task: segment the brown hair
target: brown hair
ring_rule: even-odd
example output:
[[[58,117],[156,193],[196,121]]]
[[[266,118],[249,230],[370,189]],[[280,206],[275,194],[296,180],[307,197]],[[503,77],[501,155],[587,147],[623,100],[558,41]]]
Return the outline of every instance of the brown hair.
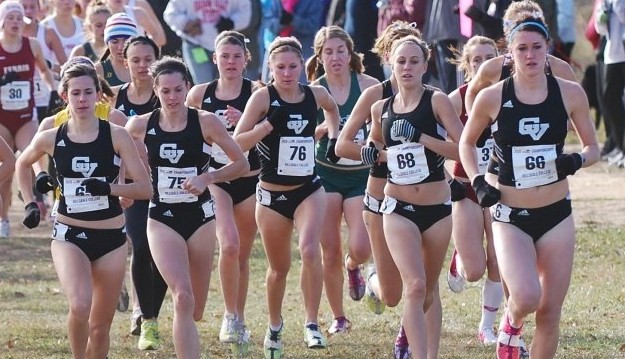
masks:
[[[409,23],[405,21],[394,21],[384,30],[376,40],[371,51],[377,54],[383,63],[386,56],[390,53],[394,42],[397,40],[407,36],[413,36],[420,39],[422,35],[419,29],[417,28],[415,23]]]
[[[349,53],[350,59],[349,66],[351,70],[359,74],[364,71],[364,67],[362,63],[362,55],[354,51],[354,44],[352,38],[340,27],[332,25],[333,26],[322,27],[315,36],[313,48],[314,54],[311,58],[307,60],[306,70],[308,81],[314,81],[317,77],[317,73],[322,65],[320,61],[326,41],[330,39],[335,38],[342,40],[345,44]]]
[[[295,37],[291,36],[289,37],[276,37],[271,43],[268,48],[269,60],[275,54],[285,52],[294,52],[298,54],[302,60],[303,64],[302,49],[302,45]]]
[[[186,65],[182,59],[175,57],[169,56],[165,56],[160,59],[154,62],[150,67],[150,75],[153,77],[155,85],[158,85],[158,77],[163,74],[180,73],[186,83],[193,84],[192,78]]]
[[[239,32],[230,30],[228,31],[223,31],[219,33],[215,40],[215,53],[221,44],[225,44],[236,45],[242,47],[245,57],[246,63],[252,60],[251,53],[247,47],[247,43],[249,40],[245,38],[245,36]]]
[[[101,91],[100,82],[98,76],[94,67],[84,63],[80,62],[73,64],[69,65],[67,68],[63,69],[63,74],[59,85],[62,93],[68,93],[69,81],[78,77],[87,76],[92,78],[97,92]]]
[[[406,43],[411,43],[417,45],[421,49],[424,56],[424,63],[427,63],[430,57],[430,50],[426,42],[420,38],[410,35],[397,40],[393,42],[390,52],[391,55],[395,53],[398,47]]]
[[[504,38],[508,39],[512,30],[521,22],[529,18],[534,18],[540,20],[544,25],[545,21],[543,12],[540,6],[535,2],[531,0],[524,0],[522,1],[516,1],[511,3],[506,10],[503,16],[503,22]]]
[[[463,71],[464,76],[466,82],[470,81],[473,75],[475,75],[471,73],[471,52],[476,46],[481,45],[492,45],[495,55],[497,55],[497,46],[494,40],[491,39],[484,36],[477,35],[470,38],[464,46],[462,52],[455,48],[451,48],[455,55],[455,58],[450,60],[450,63],[455,64],[459,70]]]

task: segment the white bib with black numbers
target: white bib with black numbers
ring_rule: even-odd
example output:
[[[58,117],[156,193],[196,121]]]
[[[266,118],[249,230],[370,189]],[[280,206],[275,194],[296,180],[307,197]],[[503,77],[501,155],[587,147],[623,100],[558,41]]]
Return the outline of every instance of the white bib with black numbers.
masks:
[[[271,193],[260,186],[260,184],[257,184],[256,189],[257,198],[257,202],[262,205],[267,206],[271,205]]]
[[[2,104],[2,108],[5,110],[13,110],[11,111],[19,110],[27,108],[30,100],[30,81],[14,81],[5,85],[0,88],[0,100]]]
[[[390,174],[390,178],[394,184],[404,185],[419,183],[429,176],[429,170],[425,153],[425,149],[423,145],[416,143],[405,143],[389,147],[387,151],[387,163]]]
[[[64,241],[66,240],[66,236],[68,229],[69,231],[69,226],[66,225],[62,223],[55,221],[53,226],[52,235],[52,239]]]
[[[313,174],[315,165],[314,154],[314,141],[313,137],[281,137],[280,139],[277,172],[278,175],[294,176],[309,176]]]
[[[517,146],[512,147],[512,160],[514,177],[516,188],[522,189],[539,186],[555,182],[558,178],[555,162],[557,156],[555,143],[547,145]]]
[[[85,187],[80,184],[88,178],[63,178],[64,185],[63,186],[63,195],[66,203],[67,213],[80,213],[108,209],[109,205],[108,196],[93,196],[88,193]],[[106,177],[91,177],[99,180],[106,181]]]
[[[341,157],[337,163],[337,164],[350,166],[361,165],[363,164],[361,160],[354,160],[347,158],[345,158]],[[353,142],[358,144],[360,145],[364,145],[365,143],[365,131],[361,128],[357,132]]]
[[[189,178],[197,176],[197,169],[194,167],[181,168],[167,167],[158,166],[158,182],[157,186],[160,202],[165,203],[189,203],[198,201],[198,197],[190,193],[184,189],[182,189],[182,184]]]
[[[485,141],[484,146],[480,147],[476,147],[477,156],[478,160],[478,170],[479,174],[484,175],[487,171],[491,156],[495,142],[493,138],[490,138]]]
[[[214,201],[212,198],[202,204],[202,209],[204,214],[204,218],[209,218],[215,215],[215,206]]]
[[[499,203],[497,203],[497,204],[491,207],[490,208],[491,215],[498,221],[508,223],[510,222],[510,216],[512,212],[512,210],[509,206]]]

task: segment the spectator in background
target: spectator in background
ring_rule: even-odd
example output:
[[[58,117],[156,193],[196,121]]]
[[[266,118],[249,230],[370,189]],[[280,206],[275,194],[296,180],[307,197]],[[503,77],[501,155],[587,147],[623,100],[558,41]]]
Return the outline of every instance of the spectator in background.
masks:
[[[615,147],[607,158],[610,165],[622,167],[625,165],[623,150],[625,130],[625,110],[622,98],[625,85],[625,51],[622,37],[625,33],[625,0],[604,0],[602,4],[598,7],[595,16],[595,26],[598,33],[607,37],[603,55],[605,66],[604,80],[602,97],[604,121],[609,129]]]
[[[150,0],[150,3],[159,21],[165,32],[166,40],[166,44],[161,47],[161,54],[173,56],[182,57],[181,46],[182,48],[182,41],[180,37],[173,31],[163,18],[166,7],[170,0]]]
[[[555,53],[553,53],[569,63],[571,55],[576,39],[576,21],[575,23],[576,12],[573,0],[556,0],[557,17],[557,30],[559,41],[556,45]]]
[[[278,36],[294,36],[299,40],[302,46],[302,55],[305,60],[313,55],[312,47],[315,34],[320,27],[320,22],[323,11],[323,2],[318,0],[261,0],[263,17],[263,40],[265,48],[268,48],[270,43]],[[267,66],[269,54],[265,53],[262,77],[263,81],[267,82],[271,76]],[[300,82],[307,83],[305,71],[301,71]]]
[[[163,16],[168,25],[182,38],[182,56],[189,69],[194,83],[203,83],[211,81],[217,77],[217,69],[212,60],[215,39],[220,32],[230,30],[241,30],[247,28],[250,23],[251,15],[251,0],[210,1],[196,0],[171,0],[167,6]]]
[[[458,83],[456,66],[448,60],[455,58],[450,48],[459,48],[459,42],[461,38],[459,15],[457,10],[458,0],[434,0],[428,5],[427,18],[424,33],[427,40],[432,46],[434,50],[433,56],[436,67],[438,82],[438,87],[448,94],[457,88]]]
[[[257,38],[259,33],[262,19],[261,0],[251,0],[251,16],[249,24],[244,30],[241,30],[241,32],[249,42],[245,44],[251,56],[246,67],[245,77],[246,77],[252,80],[259,80],[261,76],[262,66],[262,60],[264,52],[264,48],[261,41]]]
[[[377,34],[370,30],[375,24],[377,27],[378,19],[378,9],[376,5],[377,0],[347,0],[346,3],[344,28],[353,40],[354,44],[354,52],[364,54],[363,63],[365,67],[365,73],[381,81],[385,79],[380,60],[371,50],[373,47]]]

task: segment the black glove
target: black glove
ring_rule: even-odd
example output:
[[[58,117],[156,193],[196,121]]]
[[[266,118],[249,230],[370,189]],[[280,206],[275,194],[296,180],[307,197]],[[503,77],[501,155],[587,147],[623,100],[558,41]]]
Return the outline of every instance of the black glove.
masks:
[[[39,225],[41,213],[39,207],[36,202],[31,202],[25,206],[25,211],[24,216],[23,223],[27,228],[31,229],[36,227]]]
[[[81,184],[81,186],[85,186],[86,191],[93,196],[108,196],[111,192],[111,188],[109,183],[95,178],[90,178],[85,180]]]
[[[567,176],[572,175],[576,173],[576,171],[580,169],[584,161],[582,156],[578,153],[573,153],[571,154],[562,154],[556,158],[555,162],[557,171]]]
[[[407,121],[403,119],[400,119],[393,123],[391,130],[391,138],[394,140],[399,140],[405,142],[418,142],[421,136],[422,132]]]
[[[451,194],[451,201],[454,202],[459,201],[466,198],[466,187],[460,182],[455,179],[452,179],[449,183]]]
[[[337,163],[340,159],[340,157],[336,155],[335,148],[336,147],[337,139],[333,138],[328,140],[327,148],[326,153],[326,159],[331,162],[333,163]]]
[[[292,14],[284,9],[282,9],[280,16],[279,24],[284,26],[286,25],[290,25],[293,20],[293,14]]]
[[[480,206],[485,208],[490,207],[498,202],[501,197],[501,191],[487,183],[483,175],[479,175],[474,178],[472,182],[472,186],[475,192]]]
[[[54,180],[47,172],[43,171],[36,176],[35,184],[35,188],[39,193],[44,194],[54,189]]]
[[[234,28],[234,22],[229,18],[228,18],[221,16],[219,20],[215,25],[216,29],[220,32],[231,30]]]
[[[18,79],[18,75],[17,72],[11,71],[4,74],[5,75],[0,78],[0,86],[3,86],[14,81]]]
[[[51,91],[50,98],[48,105],[48,115],[52,115],[55,114],[64,108],[65,108],[65,102],[62,100],[57,91],[53,90],[55,91]]]
[[[369,142],[369,144],[370,145],[361,147],[360,153],[361,155],[361,159],[363,163],[371,166],[377,163],[380,155],[379,151],[375,146],[374,142]]]

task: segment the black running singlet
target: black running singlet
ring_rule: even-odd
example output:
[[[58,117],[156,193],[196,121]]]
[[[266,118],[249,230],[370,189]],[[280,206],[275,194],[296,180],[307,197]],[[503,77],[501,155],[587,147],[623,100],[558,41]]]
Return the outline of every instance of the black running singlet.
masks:
[[[96,178],[111,183],[117,182],[120,166],[120,159],[114,150],[110,125],[107,121],[99,120],[99,128],[97,137],[94,141],[87,143],[78,143],[71,141],[67,134],[67,123],[61,124],[57,131],[53,158],[57,172],[57,179],[60,186],[60,193],[58,213],[79,220],[92,221],[109,219],[122,214],[122,209],[119,203],[119,198],[115,196],[93,196],[88,193],[82,183],[86,178]]]

